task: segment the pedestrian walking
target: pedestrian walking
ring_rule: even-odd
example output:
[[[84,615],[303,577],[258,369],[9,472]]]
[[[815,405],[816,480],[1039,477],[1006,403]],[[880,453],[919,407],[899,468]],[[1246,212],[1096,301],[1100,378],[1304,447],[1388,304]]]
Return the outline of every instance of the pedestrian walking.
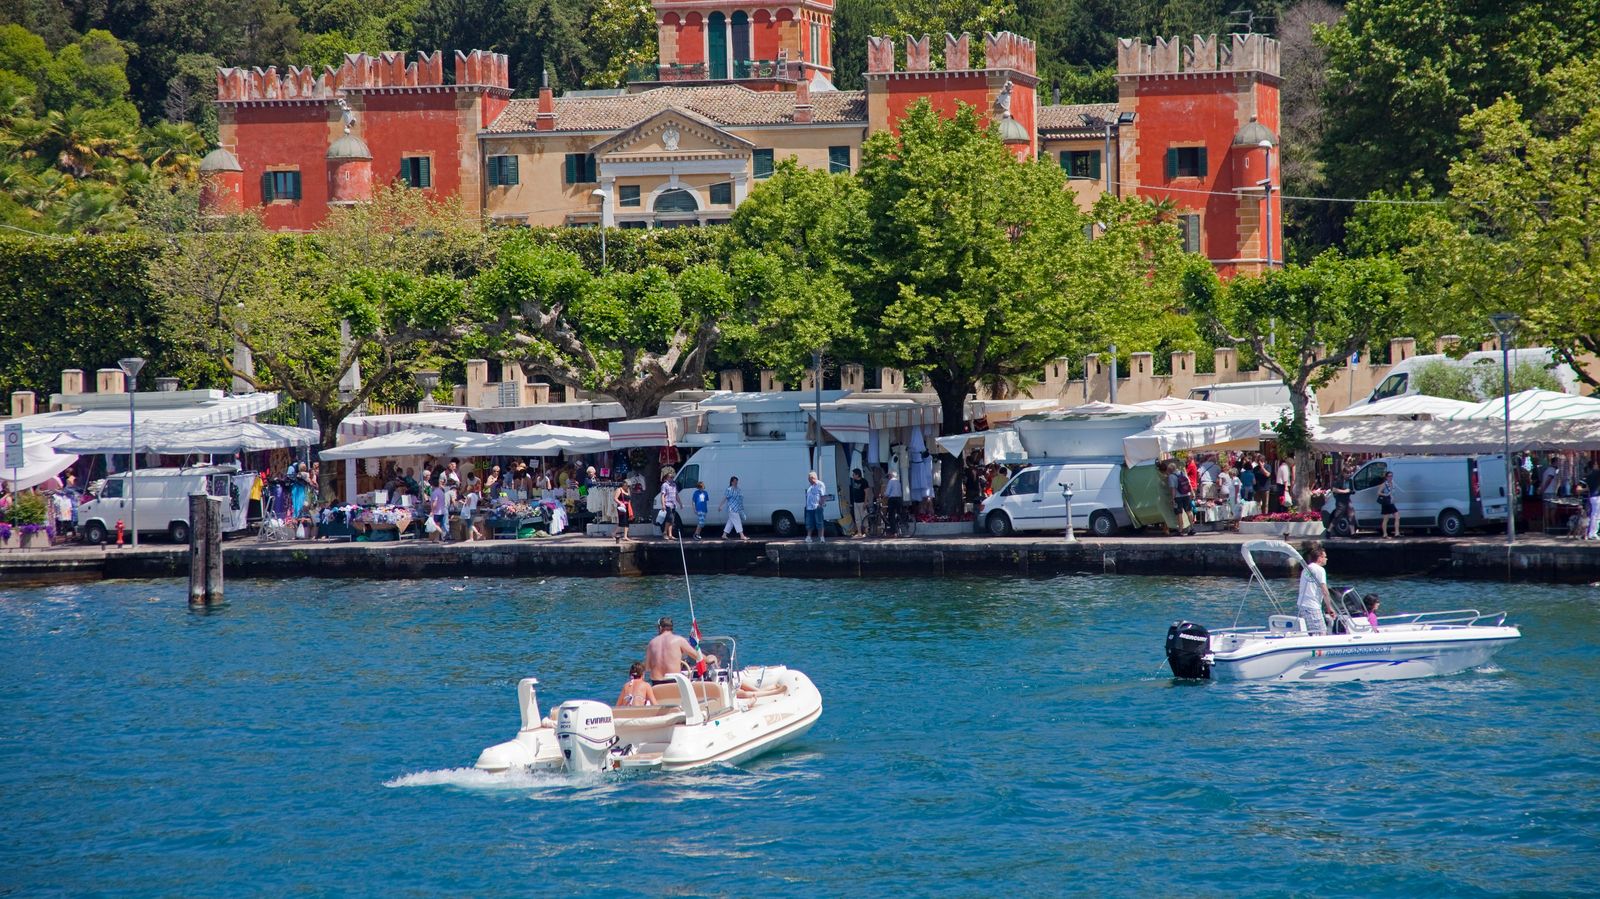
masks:
[[[888,532],[897,536],[902,509],[903,499],[903,485],[899,479],[896,471],[892,467],[888,473],[888,478],[884,487],[884,500]]]
[[[867,516],[869,489],[868,484],[861,470],[857,468],[852,470],[849,486],[849,491],[854,529],[854,537],[865,537],[867,530]]]
[[[708,512],[708,495],[703,482],[697,482],[695,490],[692,495],[692,503],[696,517],[696,526],[693,539],[697,541],[702,540],[702,530],[705,525]]]
[[[662,539],[673,540],[677,534],[676,527],[679,522],[677,511],[678,503],[678,487],[673,478],[676,469],[669,467],[662,470],[662,479],[659,496],[661,513]]]
[[[625,540],[632,542],[628,532],[632,517],[632,503],[628,483],[625,481],[618,486],[614,496],[614,500],[617,522],[617,528],[615,534],[615,542],[619,543]]]
[[[1587,498],[1586,502],[1589,521],[1588,528],[1584,539],[1589,540],[1600,539],[1600,465],[1591,462],[1583,480],[1587,493]]]
[[[737,534],[739,540],[747,540],[743,527],[744,501],[737,476],[732,476],[730,480],[723,500],[719,505],[719,511],[727,509],[727,518],[722,536],[725,540],[730,534]]]

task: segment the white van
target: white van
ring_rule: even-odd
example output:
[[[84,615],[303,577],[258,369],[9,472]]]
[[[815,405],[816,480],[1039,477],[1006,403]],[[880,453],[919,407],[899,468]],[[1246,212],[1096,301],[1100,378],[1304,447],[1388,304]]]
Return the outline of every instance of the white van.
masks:
[[[1291,401],[1290,390],[1280,379],[1267,381],[1241,382],[1215,384],[1191,388],[1188,399],[1248,406],[1288,406]]]
[[[1432,363],[1441,362],[1454,367],[1468,367],[1478,365],[1492,365],[1494,372],[1501,372],[1504,361],[1500,352],[1496,350],[1470,352],[1460,359],[1438,354],[1414,356],[1393,365],[1386,376],[1364,401],[1368,403],[1390,398],[1418,394],[1415,376],[1417,370]],[[1509,362],[1512,368],[1525,364],[1551,366],[1556,360],[1550,348],[1523,348],[1509,350]],[[1578,377],[1571,367],[1563,363],[1554,366],[1551,371],[1564,393],[1578,394]],[[1500,381],[1494,383],[1498,389]]]
[[[1394,503],[1399,513],[1402,527],[1435,529],[1447,536],[1458,536],[1467,528],[1483,527],[1497,522],[1503,525],[1509,512],[1504,455],[1457,455],[1453,456],[1409,456],[1373,459],[1357,470],[1352,482],[1352,510],[1363,528],[1377,528],[1381,522],[1377,493],[1388,472],[1395,474]]]
[[[165,534],[175,543],[188,543],[190,534],[189,498],[192,493],[204,493],[224,500],[224,530],[230,532],[245,528],[252,473],[239,473],[233,466],[203,466],[188,468],[160,468],[139,470],[133,477],[133,501],[137,506],[139,535]],[[113,532],[119,519],[129,528],[133,527],[132,510],[128,496],[128,472],[108,476],[99,495],[80,504],[75,511],[75,524],[85,543],[102,545]]]
[[[1026,468],[1014,475],[1002,490],[984,500],[977,515],[979,526],[994,536],[1007,536],[1018,531],[1064,531],[1066,510],[1062,484],[1069,484],[1073,492],[1072,505],[1073,527],[1086,529],[1096,537],[1105,537],[1133,524],[1123,501],[1121,482],[1122,463],[1108,461],[1044,463]]]
[[[726,521],[726,510],[718,511],[731,477],[738,477],[744,500],[746,526],[770,524],[777,535],[784,538],[802,533],[808,472],[812,469],[809,443],[797,440],[716,443],[701,447],[679,466],[675,479],[680,491],[680,517],[691,528],[695,520],[691,498],[696,482],[704,482],[708,495],[707,525],[721,528]],[[822,446],[822,462],[816,469],[830,499],[824,506],[824,520],[835,523],[841,516],[838,496],[846,494],[848,475],[841,449],[833,444]]]

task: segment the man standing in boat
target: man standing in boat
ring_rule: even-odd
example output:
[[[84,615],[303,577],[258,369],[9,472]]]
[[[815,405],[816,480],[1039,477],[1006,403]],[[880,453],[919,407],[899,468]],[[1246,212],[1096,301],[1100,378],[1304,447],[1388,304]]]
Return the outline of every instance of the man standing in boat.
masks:
[[[672,618],[663,616],[658,622],[658,634],[647,645],[646,667],[654,685],[670,683],[670,677],[681,670],[685,655],[697,663],[708,658],[686,639],[674,633]]]
[[[1322,635],[1327,633],[1327,625],[1324,616],[1324,608],[1331,615],[1335,615],[1332,605],[1331,594],[1327,585],[1326,562],[1326,552],[1320,543],[1313,543],[1308,546],[1305,556],[1306,563],[1300,577],[1297,601],[1297,613],[1304,619],[1308,634]]]

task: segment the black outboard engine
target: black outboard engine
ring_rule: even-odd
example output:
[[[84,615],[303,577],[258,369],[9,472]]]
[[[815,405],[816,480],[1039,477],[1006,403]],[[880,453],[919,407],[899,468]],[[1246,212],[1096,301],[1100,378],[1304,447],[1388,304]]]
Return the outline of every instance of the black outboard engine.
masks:
[[[1210,679],[1210,652],[1208,631],[1201,625],[1181,620],[1170,626],[1166,640],[1166,655],[1169,666],[1176,677],[1187,679]]]

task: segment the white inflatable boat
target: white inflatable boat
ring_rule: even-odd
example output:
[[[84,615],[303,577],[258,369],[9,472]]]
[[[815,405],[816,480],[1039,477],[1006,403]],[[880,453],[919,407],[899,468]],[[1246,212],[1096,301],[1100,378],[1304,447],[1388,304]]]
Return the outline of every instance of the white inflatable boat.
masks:
[[[704,679],[694,679],[684,672],[671,677],[672,683],[655,686],[658,705],[616,707],[600,701],[570,700],[555,708],[547,719],[539,716],[535,678],[525,678],[517,684],[522,726],[515,739],[484,749],[475,766],[491,773],[519,769],[561,769],[578,774],[623,769],[685,770],[715,763],[736,764],[801,736],[815,724],[822,709],[821,695],[806,675],[785,666],[753,666],[737,671],[734,639],[714,636],[703,641],[706,651],[727,663],[708,672]]]
[[[1176,677],[1225,681],[1271,680],[1320,683],[1365,680],[1393,680],[1452,674],[1485,664],[1496,652],[1522,635],[1516,626],[1506,624],[1506,612],[1486,614],[1467,609],[1379,617],[1376,631],[1359,610],[1360,597],[1354,589],[1334,589],[1335,606],[1340,612],[1332,634],[1310,634],[1302,617],[1285,614],[1270,614],[1265,627],[1233,627],[1209,631],[1194,622],[1180,621],[1169,627],[1166,645],[1168,663]],[[1251,573],[1252,583],[1259,585],[1275,608],[1279,602],[1256,564],[1255,553],[1285,555],[1303,568],[1305,562],[1295,549],[1282,541],[1262,540],[1244,543],[1242,553]]]

